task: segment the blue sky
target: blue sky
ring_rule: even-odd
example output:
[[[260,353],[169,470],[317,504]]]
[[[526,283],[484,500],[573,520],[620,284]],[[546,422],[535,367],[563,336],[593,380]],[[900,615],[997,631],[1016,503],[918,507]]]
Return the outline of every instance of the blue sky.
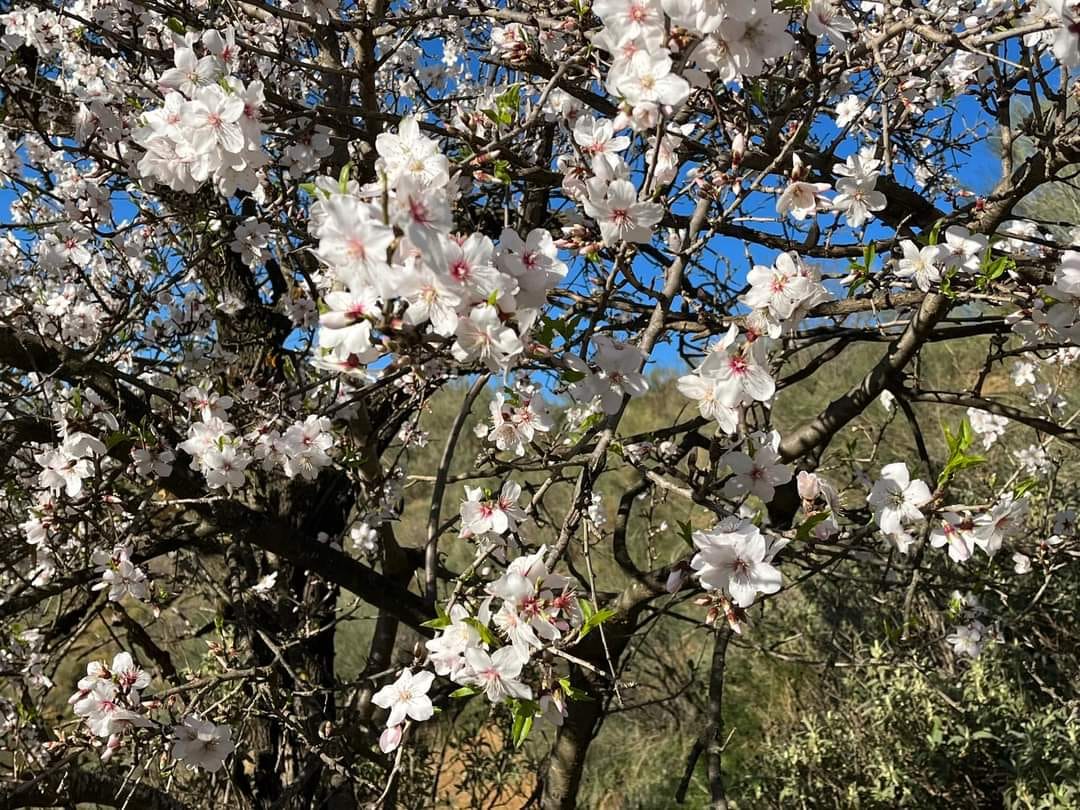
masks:
[[[960,164],[957,174],[960,182],[978,195],[988,192],[999,177],[1000,165],[988,138],[974,142],[970,157]],[[746,247],[738,240],[717,237],[710,248],[729,260],[734,270],[735,283],[739,283],[748,268]],[[654,351],[650,368],[685,368],[673,347],[661,343]],[[957,117],[975,123],[985,120],[985,115],[974,100],[963,97],[955,101]],[[136,210],[122,192],[113,195],[114,220],[118,222],[134,216]],[[765,216],[773,216],[775,199],[772,195],[757,194],[749,202]],[[770,264],[777,252],[751,245],[749,252],[755,263]],[[11,222],[9,207],[18,194],[8,187],[0,191],[0,209],[6,213],[5,222]],[[427,59],[437,63],[442,57],[442,42],[434,38],[425,45]],[[643,281],[657,280],[651,263],[639,260],[634,269]],[[814,134],[819,134],[823,142],[836,135],[831,122],[816,124]],[[865,237],[872,239],[888,235],[890,231],[870,224]],[[852,138],[839,150],[842,157],[855,151],[858,145]],[[674,207],[678,213],[689,214],[693,203],[685,199]],[[783,233],[780,226],[754,223],[755,227],[774,233]],[[912,178],[901,171],[896,178],[903,184],[913,186]],[[845,228],[839,235],[841,241],[854,241],[854,235]],[[639,157],[633,167],[640,177],[644,172],[644,161]],[[834,263],[827,270],[843,273],[843,263]],[[821,215],[822,225],[832,220],[832,215]],[[580,275],[580,268],[574,268],[572,275]]]

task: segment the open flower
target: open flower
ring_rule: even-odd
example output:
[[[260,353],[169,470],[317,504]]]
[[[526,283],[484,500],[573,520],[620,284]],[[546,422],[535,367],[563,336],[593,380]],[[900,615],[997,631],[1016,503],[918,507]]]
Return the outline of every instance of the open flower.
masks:
[[[742,302],[755,309],[766,309],[772,317],[778,321],[789,319],[796,308],[812,291],[809,279],[800,273],[798,257],[787,253],[781,253],[777,258],[773,266],[755,265],[747,275],[747,281],[751,286],[747,294],[742,297]]]
[[[524,347],[516,332],[510,327],[503,325],[496,308],[489,305],[473,307],[469,317],[458,319],[455,342],[450,350],[457,361],[463,362],[476,358],[485,363],[489,369],[496,371],[508,365],[511,359],[522,352]]]
[[[183,762],[190,767],[199,767],[211,773],[218,771],[235,748],[230,727],[226,725],[218,725],[201,719],[195,715],[188,715],[172,730],[173,742],[172,754],[174,758]]]
[[[623,241],[645,243],[651,241],[653,228],[661,220],[663,209],[659,204],[638,201],[636,189],[630,181],[619,179],[610,183],[603,198],[590,197],[583,202],[587,214],[596,220],[600,228],[604,244],[615,245]]]
[[[750,607],[758,593],[772,594],[778,591],[782,585],[781,572],[771,563],[773,555],[781,548],[778,544],[770,548],[761,532],[748,519],[727,524],[722,523],[709,532],[694,532],[692,540],[699,551],[691,561],[691,567],[696,571],[703,587],[726,592],[739,607]]]
[[[874,512],[882,533],[902,535],[905,524],[922,521],[924,517],[920,508],[930,502],[932,495],[926,483],[920,480],[911,480],[906,464],[901,461],[882,467],[881,477],[874,485],[867,502]]]
[[[942,260],[943,249],[938,245],[918,247],[912,240],[903,240],[900,244],[903,256],[898,262],[897,278],[912,278],[919,289],[924,292],[929,292],[933,285],[941,281],[941,270],[939,266]]]
[[[989,512],[978,519],[974,531],[974,541],[989,557],[993,557],[1000,549],[1004,540],[1017,534],[1023,530],[1024,522],[1028,512],[1029,502],[1027,498],[1014,499],[1006,497]]]
[[[946,266],[954,267],[963,272],[973,274],[978,273],[980,269],[982,256],[990,245],[986,236],[981,234],[973,234],[966,228],[954,225],[945,230],[945,242],[939,245],[942,249],[941,259]]]
[[[811,0],[807,14],[807,30],[816,37],[827,37],[836,49],[842,51],[846,50],[848,44],[844,35],[856,31],[856,25],[852,20],[843,15],[837,5],[831,0]]]
[[[634,345],[614,340],[605,336],[597,336],[593,342],[596,350],[592,361],[602,370],[601,397],[601,406],[606,414],[616,413],[622,403],[624,396],[636,397],[644,395],[648,390],[648,382],[640,370],[645,358],[640,349]]]
[[[491,703],[499,703],[508,698],[529,699],[533,696],[530,687],[518,680],[524,665],[524,660],[513,646],[505,646],[490,654],[476,647],[465,650],[466,667],[459,675],[460,682],[481,687]]]
[[[967,624],[956,627],[954,632],[946,637],[946,641],[952,646],[955,654],[972,658],[977,658],[980,654],[987,641],[987,628],[977,620],[973,620]]]
[[[959,563],[967,560],[971,557],[974,546],[970,520],[962,517],[952,512],[945,512],[931,530],[930,541],[933,547],[947,547],[949,557],[954,561]]]
[[[183,125],[187,129],[192,148],[199,152],[218,147],[229,153],[241,153],[245,147],[245,139],[239,122],[244,113],[244,100],[237,95],[226,93],[219,85],[209,85],[196,90],[192,100],[185,110]]]
[[[629,60],[617,62],[609,72],[608,86],[614,94],[622,96],[631,107],[643,105],[660,105],[674,107],[681,105],[689,96],[690,88],[686,80],[672,72],[673,61],[665,51],[651,52],[637,51]]]
[[[125,706],[121,700],[121,693],[111,681],[98,681],[91,689],[80,694],[73,706],[76,715],[85,718],[86,725],[94,736],[105,738],[132,726],[148,727],[151,723],[144,715]]]
[[[434,680],[434,672],[422,671],[414,674],[408,669],[404,669],[395,682],[384,687],[374,694],[372,701],[378,706],[390,711],[386,722],[387,728],[401,725],[407,718],[420,722],[430,719],[434,712],[432,702],[427,695]]]
[[[836,182],[837,195],[832,200],[833,207],[844,214],[849,226],[853,228],[861,228],[868,220],[872,219],[872,212],[883,210],[887,204],[886,197],[882,192],[875,190],[876,177],[870,180],[857,181],[850,178],[842,178]]]
[[[805,174],[804,166],[798,155],[794,155],[791,180],[778,199],[776,205],[777,213],[782,217],[790,215],[795,219],[801,221],[809,217],[815,216],[818,211],[827,209],[830,205],[829,201],[823,196],[823,192],[828,191],[831,186],[827,183],[816,183],[806,182],[802,178]]]
[[[732,475],[725,484],[724,493],[727,497],[736,498],[751,494],[768,503],[774,498],[775,487],[789,482],[792,477],[791,468],[781,463],[779,453],[772,446],[764,446],[752,458],[744,452],[736,451],[727,454],[721,459],[732,469]]]

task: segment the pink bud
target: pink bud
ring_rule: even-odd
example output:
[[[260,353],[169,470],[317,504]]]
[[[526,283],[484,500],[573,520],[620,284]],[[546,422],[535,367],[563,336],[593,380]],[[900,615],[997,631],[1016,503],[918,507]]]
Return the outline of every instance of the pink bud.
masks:
[[[122,746],[122,741],[119,735],[114,734],[109,737],[104,750],[101,755],[101,760],[105,762],[109,761],[112,757]]]
[[[820,494],[820,485],[816,475],[805,471],[800,471],[797,478],[797,486],[798,492],[801,498],[806,501],[814,501]]]
[[[731,157],[732,167],[738,167],[744,157],[746,145],[746,139],[744,133],[737,133],[732,140],[732,152]]]
[[[796,154],[792,156],[793,165],[790,177],[793,183],[801,180],[805,174],[804,169],[804,165],[800,157]]]
[[[401,725],[386,728],[379,738],[379,744],[380,750],[384,753],[389,753],[395,750],[399,747],[402,738],[403,728]]]
[[[668,593],[675,593],[679,591],[686,577],[686,572],[680,567],[675,567],[670,573],[665,584],[665,588]]]

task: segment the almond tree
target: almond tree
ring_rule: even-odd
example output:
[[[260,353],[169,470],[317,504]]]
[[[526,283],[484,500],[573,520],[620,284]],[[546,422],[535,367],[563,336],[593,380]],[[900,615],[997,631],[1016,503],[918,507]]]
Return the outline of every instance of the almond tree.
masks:
[[[0,433],[3,443],[4,807],[97,804],[154,808],[419,806],[439,792],[422,770],[441,756],[433,729],[461,701],[491,704],[490,723],[519,745],[531,734],[536,770],[518,791],[547,809],[575,807],[590,744],[629,686],[635,639],[671,610],[715,639],[704,732],[686,741],[685,786],[703,761],[714,806],[724,807],[722,695],[726,649],[765,603],[849,560],[901,594],[905,635],[969,657],[1009,631],[1007,614],[970,616],[943,634],[911,615],[943,616],[954,588],[1011,593],[1035,565],[1049,588],[1077,542],[1070,487],[1055,472],[1080,439],[1069,394],[1080,324],[1080,259],[1066,222],[1014,217],[1025,197],[1080,165],[1080,137],[1069,70],[1080,61],[1077,12],[1064,2],[870,3],[638,0],[562,3],[183,3],[39,0],[9,4],[3,14],[3,274],[0,286]],[[837,448],[846,428],[883,397],[909,425],[917,459],[879,445],[868,474]],[[662,560],[628,542],[639,496],[680,499],[690,518]],[[632,435],[622,421],[659,370],[676,371],[682,398],[661,428]],[[929,385],[919,362],[930,346],[977,342],[981,358],[971,377],[946,390]],[[360,611],[374,617],[362,676],[346,681],[334,671],[342,625]],[[832,401],[798,424],[783,390],[822,380]],[[1030,443],[1004,469],[972,471],[1006,430]],[[430,484],[424,537],[399,531],[420,479]],[[875,358],[848,390],[836,386],[856,343],[874,346]],[[427,429],[431,402],[456,390],[460,407],[449,429]],[[481,457],[460,459],[467,423],[487,424]],[[429,440],[442,450],[436,470],[409,469],[413,449]],[[637,480],[609,511],[599,486],[622,473]],[[1001,180],[984,188],[990,137],[1001,143]],[[954,411],[943,454],[928,445],[943,410]],[[619,569],[598,583],[593,561],[603,552]],[[986,389],[1010,369],[1016,392]],[[468,484],[460,505],[447,491]]]

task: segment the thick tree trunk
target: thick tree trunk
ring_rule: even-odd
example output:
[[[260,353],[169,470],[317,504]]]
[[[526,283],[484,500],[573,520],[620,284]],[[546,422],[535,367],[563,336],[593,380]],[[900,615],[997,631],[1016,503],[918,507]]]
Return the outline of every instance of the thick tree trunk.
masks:
[[[575,810],[581,784],[587,752],[606,716],[605,692],[612,686],[601,676],[572,664],[570,674],[571,686],[590,695],[591,700],[570,702],[567,716],[558,733],[543,776],[543,789],[540,803],[543,810]],[[607,652],[596,630],[573,652],[605,673],[610,666],[618,673],[618,663],[632,635],[637,613],[635,609],[606,625]]]
[[[542,810],[573,810],[577,805],[577,796],[581,783],[587,751],[603,714],[601,701],[584,701],[573,704],[563,725],[560,729],[547,766],[541,803]]]

